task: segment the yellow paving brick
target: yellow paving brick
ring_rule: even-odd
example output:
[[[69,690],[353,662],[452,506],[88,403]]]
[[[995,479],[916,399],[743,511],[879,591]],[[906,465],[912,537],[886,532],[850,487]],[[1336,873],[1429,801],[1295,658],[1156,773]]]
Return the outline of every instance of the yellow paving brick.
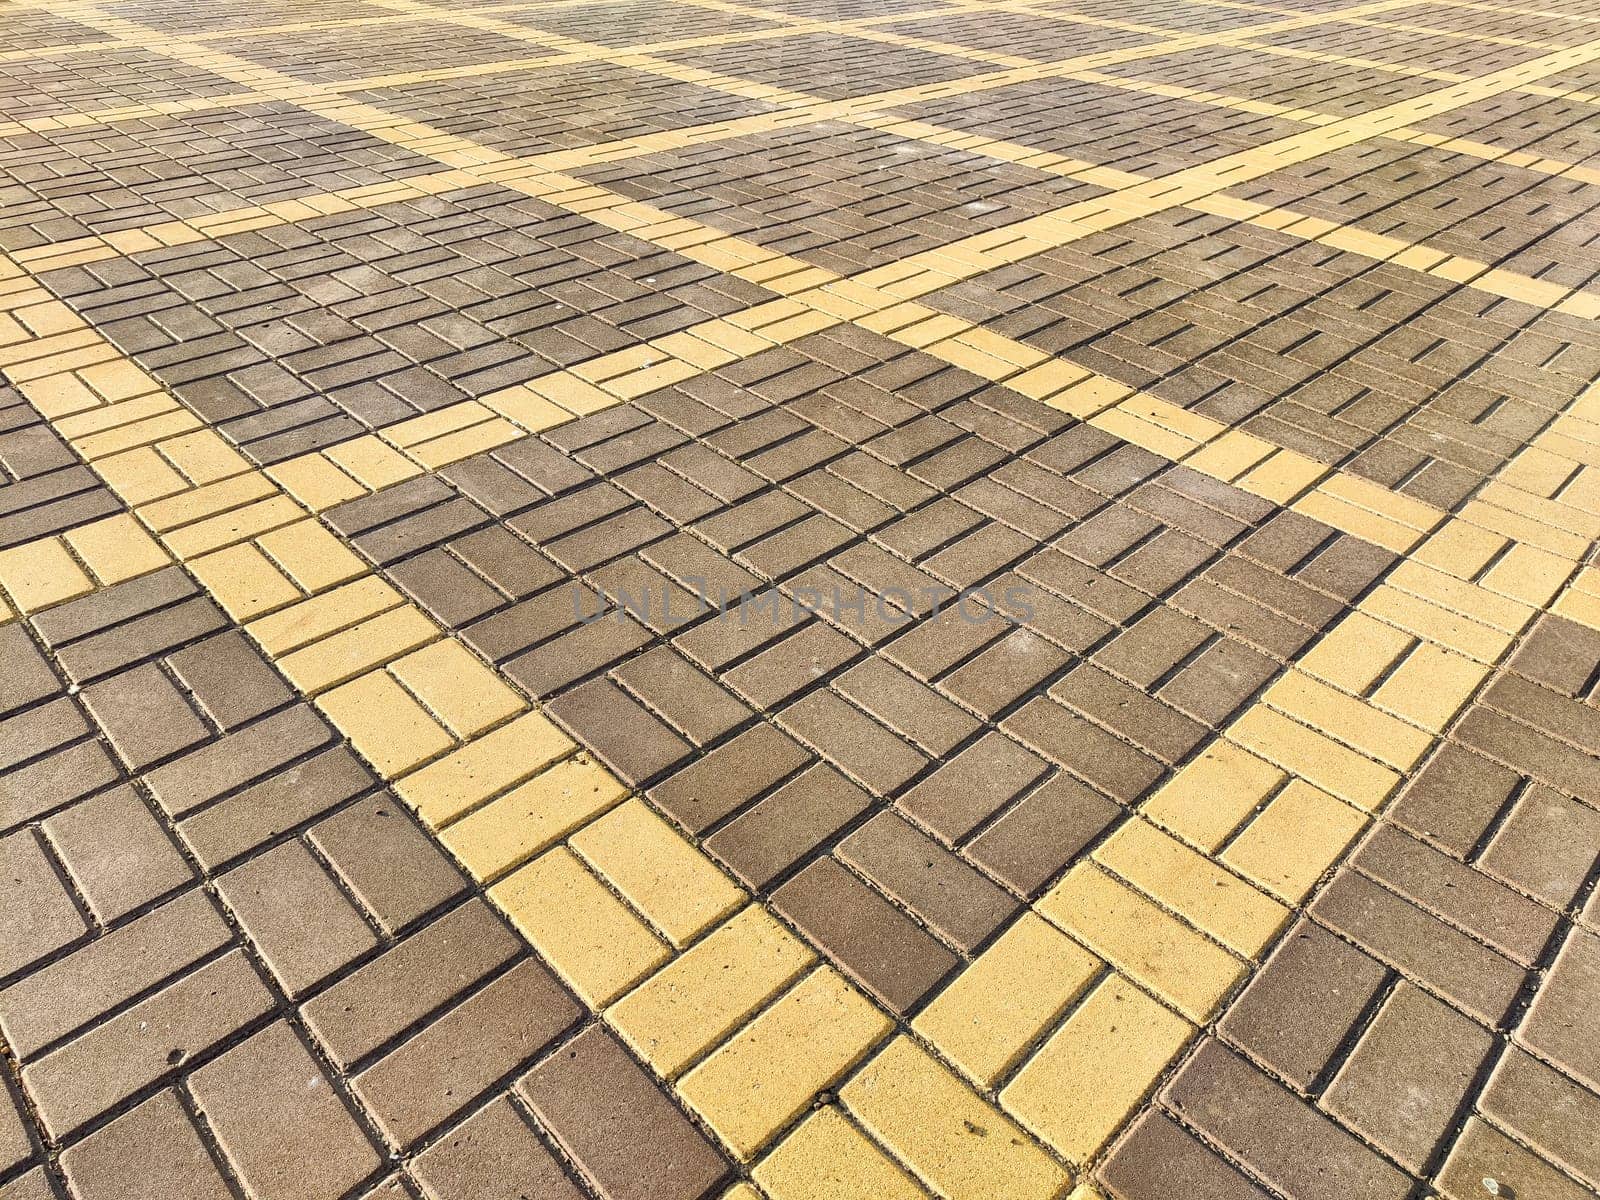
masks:
[[[1282,771],[1225,739],[1216,740],[1180,770],[1140,808],[1143,815],[1203,849],[1213,851],[1225,841],[1241,822],[1287,778]]]
[[[678,948],[744,903],[746,895],[703,854],[639,800],[629,801],[571,838],[572,847],[675,944]]]
[[[1387,586],[1381,586],[1363,599],[1362,606],[1367,613],[1431,641],[1485,663],[1495,663],[1513,640],[1510,635],[1406,592]]]
[[[913,1022],[913,1028],[978,1086],[988,1089],[1093,981],[1104,965],[1045,920],[1028,911],[939,993]]]
[[[25,615],[94,591],[96,585],[57,538],[44,538],[0,551],[0,582],[14,607]]]
[[[1083,1164],[1097,1153],[1152,1089],[1161,1072],[1176,1057],[1196,1031],[1193,1026],[1114,973],[1106,977],[1025,1065],[999,1095],[1003,1108],[1070,1162]]]
[[[483,404],[521,429],[531,432],[537,432],[549,429],[574,419],[573,412],[552,402],[532,389],[532,385],[520,385],[483,397]],[[615,399],[602,392],[609,403],[615,403]]]
[[[524,431],[506,419],[494,419],[409,448],[410,455],[424,466],[432,470],[509,443],[525,436]]]
[[[193,560],[187,565],[216,601],[237,621],[247,621],[302,600],[304,594],[254,545],[247,543],[226,548]]]
[[[197,485],[203,485],[252,471],[252,464],[222,439],[215,431],[208,429],[167,441],[160,445],[160,452],[190,480]]]
[[[368,490],[377,490],[419,475],[422,469],[376,436],[368,435],[332,447],[323,453]]]
[[[1561,616],[1594,629],[1600,629],[1600,596],[1575,590],[1568,590],[1558,597],[1551,610]]]
[[[357,578],[369,570],[366,564],[336,536],[313,519],[306,519],[264,534],[255,541],[302,589],[314,594]],[[375,584],[387,588],[381,581],[373,580]]]
[[[679,1081],[678,1092],[739,1159],[749,1160],[812,1101],[816,1094],[836,1081],[893,1027],[889,1019],[832,969],[824,966],[807,975]]]
[[[1037,910],[1122,971],[1197,1022],[1205,1020],[1244,973],[1243,964],[1151,901],[1087,862],[1075,868],[1036,904]]]
[[[566,847],[556,847],[492,888],[490,894],[539,952],[585,1002],[595,1008],[605,1006],[669,958],[669,950],[631,909],[618,899]]]
[[[1300,658],[1296,665],[1301,670],[1355,694],[1363,694],[1390,670],[1418,641],[1413,636],[1354,610],[1329,631],[1322,639]]]
[[[1428,752],[1434,740],[1431,735],[1300,671],[1290,670],[1264,692],[1264,700],[1282,712],[1361,751],[1365,754],[1400,770],[1410,769]]]
[[[1400,522],[1373,512],[1323,490],[1324,485],[1320,485],[1289,505],[1294,510],[1332,527],[1400,554],[1409,552],[1423,536],[1420,532]]]
[[[1257,705],[1245,711],[1227,730],[1227,736],[1253,753],[1367,811],[1375,811],[1390,795],[1401,778],[1398,773],[1262,705]]]
[[[1330,470],[1326,466],[1287,451],[1280,450],[1234,482],[1243,490],[1280,504],[1287,504],[1323,477]]]
[[[612,1006],[605,1017],[659,1075],[670,1080],[776,996],[817,960],[812,951],[758,904],[750,904]]]
[[[277,665],[287,678],[305,694],[311,695],[345,681],[372,668],[383,665],[441,636],[438,627],[418,610],[402,605],[284,656]]]
[[[1288,910],[1221,869],[1199,853],[1146,822],[1137,819],[1123,823],[1093,854],[1097,861],[1242,956],[1255,957],[1291,915]]]
[[[1428,643],[1420,643],[1416,651],[1403,662],[1372,696],[1375,703],[1431,731],[1440,732],[1488,675],[1489,669],[1480,663]]]
[[[1226,849],[1221,859],[1287,902],[1298,904],[1362,829],[1366,819],[1348,805],[1298,778],[1281,791]]]
[[[1530,606],[1497,594],[1471,583],[1460,581],[1445,573],[1424,565],[1409,561],[1398,564],[1386,579],[1387,585],[1399,588],[1506,633],[1516,633],[1526,625],[1533,613]]]
[[[397,790],[427,824],[436,827],[450,823],[485,801],[528,779],[575,749],[572,741],[541,713],[534,710],[464,745],[458,750],[399,782]]]
[[[1414,552],[1413,558],[1460,579],[1472,579],[1504,550],[1508,543],[1505,537],[1461,521],[1453,521],[1442,527]]]
[[[826,1107],[807,1118],[754,1169],[753,1177],[773,1200],[923,1200],[929,1194],[834,1107]]]
[[[385,779],[391,779],[430,757],[449,749],[454,743],[448,733],[387,674],[377,670],[322,695],[315,703]]]
[[[1570,572],[1570,560],[1523,543],[1518,543],[1511,546],[1501,558],[1478,580],[1485,588],[1536,607],[1546,607],[1559,592]]]
[[[742,1181],[730,1188],[721,1195],[720,1200],[766,1200],[752,1184]]]
[[[394,662],[390,670],[457,738],[466,739],[524,709],[526,705],[520,696],[458,642],[447,638]]]
[[[304,518],[304,511],[287,496],[277,495],[241,508],[190,524],[163,535],[162,539],[172,552],[184,560],[249,539]]]
[[[601,766],[581,755],[555,762],[525,782],[445,827],[439,836],[477,880],[491,881],[523,864],[622,801],[627,789]],[[399,789],[406,796],[410,780]]]
[[[902,1034],[865,1065],[839,1092],[848,1112],[938,1195],[953,1200],[1042,1200],[1061,1194],[1071,1181],[1068,1173],[1003,1115],[912,1040]]]
[[[96,471],[113,491],[129,506],[136,508],[148,502],[184,491],[190,486],[187,480],[152,447],[141,447],[112,457],[100,459],[95,465]]]
[[[293,497],[314,512],[322,512],[338,504],[367,494],[369,489],[358,483],[322,453],[310,453],[267,467],[266,474]]]
[[[109,586],[163,567],[171,561],[170,557],[132,515],[120,514],[73,529],[64,535],[71,548],[100,583]]]
[[[403,603],[403,598],[393,587],[375,576],[369,576],[302,602],[287,610],[252,622],[247,630],[268,653],[276,657],[308,645]]]

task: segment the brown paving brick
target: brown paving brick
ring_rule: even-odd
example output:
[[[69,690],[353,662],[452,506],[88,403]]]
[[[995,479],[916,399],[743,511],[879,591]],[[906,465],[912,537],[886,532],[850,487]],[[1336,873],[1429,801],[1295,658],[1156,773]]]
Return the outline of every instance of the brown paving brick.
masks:
[[[215,887],[280,985],[291,996],[301,995],[377,944],[375,936],[329,874],[302,843],[291,840],[218,877]]]
[[[6,715],[26,705],[56,694],[62,688],[47,660],[35,645],[22,624],[12,624],[0,628],[0,715]]]
[[[436,844],[414,824],[402,806],[385,793],[362,801],[315,825],[309,832],[310,839],[342,883],[386,932],[394,933],[458,895],[464,886],[462,876]]]
[[[1480,944],[1393,893],[1350,872],[1343,872],[1318,896],[1311,909],[1314,916],[1379,958],[1438,992],[1484,1022],[1495,1026],[1503,1019],[1522,984],[1525,972],[1510,960]]]
[[[0,829],[7,830],[103,788],[118,778],[117,770],[106,750],[96,741],[80,741],[23,766],[0,772]],[[81,723],[80,729],[87,733],[87,723]]]
[[[1050,687],[1049,695],[1140,746],[1166,763],[1174,763],[1185,757],[1208,733],[1203,727],[1110,675],[1091,666],[1078,667]]]
[[[1268,1195],[1217,1154],[1161,1111],[1151,1111],[1134,1123],[1122,1141],[1115,1146],[1098,1176],[1120,1200],[1171,1200],[1200,1195],[1216,1200],[1261,1200]]]
[[[169,662],[179,682],[193,693],[206,715],[222,729],[229,730],[291,700],[294,694],[239,631],[230,631],[181,650],[170,657]]]
[[[708,1140],[673,1103],[660,1087],[602,1027],[592,1026],[554,1052],[518,1082],[517,1089],[541,1121],[606,1200],[696,1200],[712,1192],[726,1174],[728,1164]]]
[[[874,794],[885,795],[897,790],[926,765],[927,757],[829,691],[815,691],[785,708],[775,716],[779,724]]]
[[[242,951],[237,949],[176,980],[23,1068],[24,1084],[52,1136],[62,1137],[158,1080],[170,1075],[187,1059],[204,1056],[212,1048],[272,1011],[274,999]]]
[[[192,1119],[173,1090],[162,1091],[62,1154],[62,1166],[75,1195],[85,1200],[227,1200],[233,1194],[212,1159]]]
[[[1389,811],[1400,825],[1430,840],[1459,857],[1465,857],[1477,845],[1519,787],[1517,773],[1448,742],[1409,780]]]
[[[732,820],[706,840],[705,847],[751,887],[764,892],[773,882],[869,809],[872,802],[867,793],[826,764],[817,763]]]
[[[1379,825],[1351,859],[1356,868],[1391,887],[1526,966],[1534,963],[1556,927],[1556,916],[1483,875],[1391,827]]]
[[[6,900],[0,908],[0,976],[11,976],[65,946],[88,931],[88,927],[45,849],[32,831],[24,829],[0,839],[0,884]]]
[[[627,783],[636,787],[664,773],[691,753],[692,745],[610,680],[597,678],[551,701],[547,707],[549,714]]]
[[[670,648],[659,646],[616,667],[613,674],[620,683],[697,747],[702,747],[734,729],[752,715],[751,709]]]
[[[1311,1089],[1383,988],[1388,974],[1379,963],[1315,924],[1303,920],[1296,924],[1218,1023],[1222,1036],[1303,1092]]]
[[[815,861],[773,894],[773,907],[797,925],[820,948],[895,1012],[906,1013],[952,968],[957,958],[908,918],[830,857]]]
[[[1600,981],[1600,937],[1579,927],[1572,929],[1518,1029],[1517,1040],[1594,1091],[1600,1092],[1600,1029],[1593,1001]]]
[[[274,714],[257,723],[197,747],[192,752],[148,772],[144,777],[152,794],[168,813],[179,818],[236,788],[256,780],[329,743],[334,734],[309,705],[301,704]]]
[[[0,1097],[0,1170],[9,1173],[13,1168],[29,1159],[33,1152],[30,1124],[18,1108],[16,1099],[8,1086]]]
[[[73,1030],[96,1019],[137,994],[220,949],[231,938],[231,931],[203,892],[190,891],[0,991],[0,1027],[14,1052],[26,1058]]]
[[[348,1069],[452,1001],[462,989],[470,988],[511,961],[520,952],[518,941],[481,901],[473,899],[430,923],[340,980],[302,1007],[306,1022],[337,1064]]]
[[[1539,1148],[1540,1152],[1592,1187],[1600,1187],[1600,1150],[1591,1134],[1600,1118],[1600,1096],[1582,1087],[1527,1054],[1513,1047],[1500,1059],[1477,1105],[1481,1112],[1514,1136]]]
[[[1542,615],[1524,637],[1509,663],[1511,669],[1570,698],[1582,698],[1595,687],[1596,666],[1600,664],[1600,632],[1549,613]]]
[[[1410,1194],[1412,1181],[1351,1135],[1214,1040],[1207,1040],[1165,1088],[1163,1099],[1187,1123],[1222,1146],[1275,1189],[1309,1200],[1350,1195],[1403,1198]]]
[[[1011,917],[1018,905],[1010,896],[956,856],[894,814],[885,811],[845,838],[838,847],[839,858],[875,883],[964,952],[971,952]]]
[[[854,641],[822,621],[812,621],[727,671],[723,678],[727,684],[758,709],[769,710],[809,687],[857,655],[861,650]]]
[[[1022,895],[1035,897],[1048,881],[1057,876],[1109,827],[1122,811],[1112,801],[1069,776],[1057,775],[1015,804],[974,838],[965,849],[965,855]]]
[[[203,865],[213,870],[300,824],[320,816],[372,787],[374,778],[346,746],[334,746],[288,769],[270,776],[178,822],[180,836]]]
[[[1600,855],[1600,814],[1549,789],[1531,786],[1519,797],[1483,852],[1478,864],[1528,894],[1563,909],[1571,904],[1592,874]]]
[[[49,818],[42,827],[71,878],[98,920],[107,924],[193,880],[193,873],[164,828],[133,789],[123,786],[84,801]]]
[[[1029,630],[1015,628],[939,681],[939,688],[966,707],[991,719],[1057,674],[1070,660],[1067,655]]]
[[[1439,1191],[1450,1200],[1474,1200],[1484,1193],[1483,1179],[1493,1179],[1502,1187],[1502,1194],[1514,1196],[1536,1196],[1553,1200],[1580,1200],[1593,1194],[1588,1189],[1564,1175],[1533,1153],[1478,1117],[1473,1117],[1467,1123],[1436,1179]]]
[[[1122,802],[1133,802],[1160,778],[1161,770],[1154,758],[1121,741],[1053,701],[1040,697],[1031,701],[1003,722],[1003,729],[1031,747]]]
[[[397,1145],[411,1145],[538,1054],[580,1015],[580,1010],[549,972],[532,960],[524,960],[361,1072],[351,1083],[386,1133]]]
[[[1403,980],[1384,1003],[1327,1090],[1322,1101],[1326,1109],[1412,1171],[1420,1172],[1450,1128],[1494,1042],[1485,1029]]]
[[[1465,744],[1578,797],[1592,799],[1600,792],[1594,781],[1594,757],[1540,731],[1480,706],[1474,706],[1462,720],[1454,734]]]
[[[879,658],[870,658],[840,676],[834,684],[842,694],[893,730],[910,739],[933,757],[943,757],[979,730],[979,722],[907,674]]]
[[[334,1200],[377,1169],[380,1158],[324,1075],[323,1070],[287,1024],[279,1020],[190,1077],[189,1086],[224,1154],[246,1187],[255,1193],[316,1200]]]
[[[956,843],[1048,772],[1048,763],[997,732],[990,732],[957,753],[944,759],[939,768],[900,797],[896,804],[947,843]]]
[[[501,1097],[467,1119],[420,1154],[411,1165],[412,1174],[420,1181],[429,1200],[520,1200],[537,1196],[551,1200],[582,1200],[584,1193],[565,1175],[561,1164],[510,1100]]]
[[[649,790],[649,799],[690,832],[698,835],[813,760],[801,745],[770,725],[758,724],[693,762]]]
[[[37,1168],[18,1177],[0,1188],[0,1200],[56,1200],[56,1192],[48,1180],[43,1168]]]
[[[67,697],[57,697],[49,702],[18,713],[0,723],[0,771],[5,771],[57,748],[91,731],[90,726],[79,709]]]

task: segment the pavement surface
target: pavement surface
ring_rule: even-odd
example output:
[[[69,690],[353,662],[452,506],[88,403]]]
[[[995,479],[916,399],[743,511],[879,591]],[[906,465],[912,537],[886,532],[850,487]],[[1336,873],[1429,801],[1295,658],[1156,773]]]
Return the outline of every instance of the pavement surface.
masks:
[[[1600,1195],[1600,253],[1600,16],[1591,0],[552,0],[476,5],[467,0],[11,0],[0,17],[0,1200],[1035,1200],[1575,1199]]]

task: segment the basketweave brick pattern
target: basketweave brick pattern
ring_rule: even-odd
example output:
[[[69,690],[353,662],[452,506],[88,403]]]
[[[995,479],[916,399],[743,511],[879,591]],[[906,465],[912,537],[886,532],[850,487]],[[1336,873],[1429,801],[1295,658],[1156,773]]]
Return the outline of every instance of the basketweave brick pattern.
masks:
[[[0,1198],[883,1200],[1587,1196],[1600,1195],[1600,897],[1600,299],[1593,283],[1600,30],[1582,4],[1322,0],[510,0],[497,4],[30,0],[0,11]]]

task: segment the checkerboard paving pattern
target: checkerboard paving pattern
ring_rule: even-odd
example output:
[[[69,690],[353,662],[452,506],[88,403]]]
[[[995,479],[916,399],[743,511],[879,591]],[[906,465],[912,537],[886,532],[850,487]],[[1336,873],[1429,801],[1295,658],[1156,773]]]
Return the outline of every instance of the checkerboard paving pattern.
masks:
[[[684,0],[0,1],[0,1026],[0,1200],[489,1200],[1193,1200],[1600,1196],[1600,282],[1600,19],[1579,0]]]

